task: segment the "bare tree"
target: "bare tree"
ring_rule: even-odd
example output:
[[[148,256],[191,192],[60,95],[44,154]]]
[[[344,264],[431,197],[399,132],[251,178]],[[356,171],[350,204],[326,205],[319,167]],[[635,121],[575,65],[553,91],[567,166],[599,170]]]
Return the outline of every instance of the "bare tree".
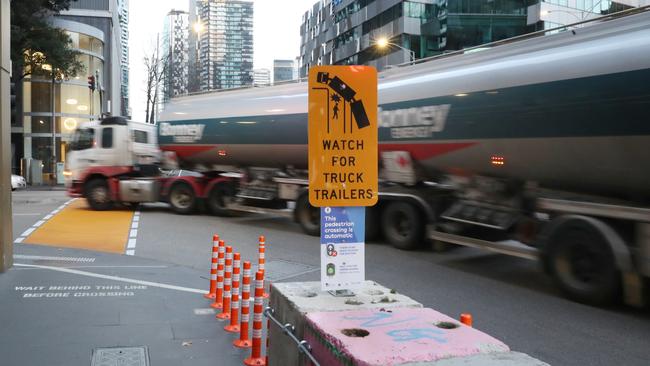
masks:
[[[144,57],[144,64],[146,72],[146,94],[147,100],[145,121],[154,124],[157,112],[156,107],[159,102],[159,97],[167,72],[169,65],[166,58],[161,53],[158,40],[155,49],[150,52],[150,54]]]

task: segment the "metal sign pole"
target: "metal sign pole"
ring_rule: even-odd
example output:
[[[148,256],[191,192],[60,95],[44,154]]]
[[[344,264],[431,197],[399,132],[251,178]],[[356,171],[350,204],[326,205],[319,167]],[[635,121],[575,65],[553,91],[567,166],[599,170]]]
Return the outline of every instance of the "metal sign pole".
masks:
[[[9,89],[11,68],[10,55],[10,15],[10,0],[0,0],[0,214],[0,273],[9,269],[13,264],[13,246],[11,192],[11,153],[10,148],[11,144],[10,137],[10,87]]]

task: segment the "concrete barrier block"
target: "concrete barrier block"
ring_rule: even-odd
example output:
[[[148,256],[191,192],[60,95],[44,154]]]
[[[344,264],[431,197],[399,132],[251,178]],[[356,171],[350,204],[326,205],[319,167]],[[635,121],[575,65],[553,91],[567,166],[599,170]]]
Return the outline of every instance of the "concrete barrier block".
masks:
[[[431,309],[421,308],[395,308],[391,309],[368,309],[338,312],[326,312],[308,313],[306,317],[305,339],[312,346],[313,354],[322,365],[355,365],[372,366],[421,364],[428,365],[443,359],[461,358],[478,354],[499,353],[509,352],[508,346],[496,339],[480,331],[462,324],[454,319]]]
[[[328,293],[320,291],[320,282],[272,283],[269,304],[275,311],[275,317],[284,324],[291,323],[295,328],[295,334],[300,339],[304,338],[305,314],[311,312],[333,312],[360,309],[389,309],[403,307],[422,308],[421,304],[406,296],[397,293],[372,281],[365,281],[363,287],[354,291],[356,295],[352,297],[335,297]],[[271,345],[268,352],[269,364],[286,366],[301,365],[304,357],[299,355],[295,344],[276,326],[272,326],[270,330]]]

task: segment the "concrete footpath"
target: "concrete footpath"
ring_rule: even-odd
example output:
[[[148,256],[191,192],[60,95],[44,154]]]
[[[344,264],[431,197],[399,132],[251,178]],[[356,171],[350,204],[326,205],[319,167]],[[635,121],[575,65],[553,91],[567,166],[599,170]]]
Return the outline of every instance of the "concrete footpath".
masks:
[[[15,245],[15,267],[0,275],[0,365],[14,366],[23,365],[73,366],[78,365],[174,365],[240,365],[251,351],[236,349],[231,344],[236,335],[223,332],[224,323],[216,320],[207,300],[202,295],[207,289],[207,264],[205,273],[182,267],[129,256],[31,245]]]

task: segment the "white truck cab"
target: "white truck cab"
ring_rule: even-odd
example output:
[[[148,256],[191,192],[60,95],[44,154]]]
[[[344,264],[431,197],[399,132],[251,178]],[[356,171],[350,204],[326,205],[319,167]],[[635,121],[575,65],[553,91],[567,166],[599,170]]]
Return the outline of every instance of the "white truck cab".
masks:
[[[156,126],[150,124],[131,121],[121,117],[111,117],[98,121],[92,121],[81,124],[75,132],[71,147],[66,160],[66,186],[70,187],[73,181],[82,179],[85,171],[91,167],[132,167],[138,165],[150,165],[160,163],[161,152],[157,144]]]

